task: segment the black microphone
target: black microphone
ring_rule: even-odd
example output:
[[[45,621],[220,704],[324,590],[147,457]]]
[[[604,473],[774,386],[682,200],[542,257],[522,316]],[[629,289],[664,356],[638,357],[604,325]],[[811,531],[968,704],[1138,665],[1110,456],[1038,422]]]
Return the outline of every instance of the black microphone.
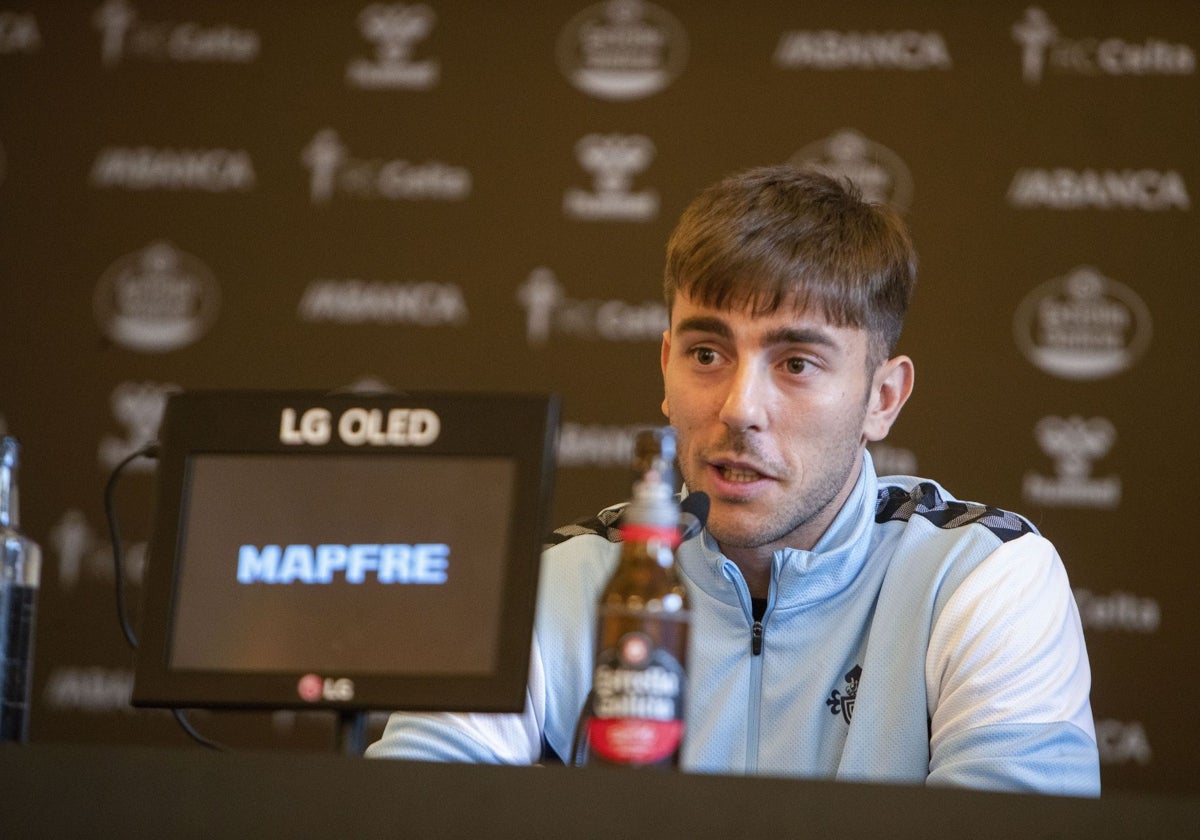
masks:
[[[682,501],[680,507],[680,534],[681,542],[692,538],[700,533],[705,526],[710,508],[710,499],[706,493],[698,491],[689,494]]]

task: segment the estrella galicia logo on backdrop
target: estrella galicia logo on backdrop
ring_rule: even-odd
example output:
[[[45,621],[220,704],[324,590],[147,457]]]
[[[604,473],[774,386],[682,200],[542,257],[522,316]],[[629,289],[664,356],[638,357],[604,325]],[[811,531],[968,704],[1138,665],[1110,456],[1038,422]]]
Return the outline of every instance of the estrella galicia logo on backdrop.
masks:
[[[789,161],[792,165],[817,171],[839,178],[846,178],[856,185],[868,201],[888,204],[899,212],[905,212],[911,204],[913,193],[913,181],[909,168],[895,152],[880,144],[868,139],[854,129],[842,129],[827,138],[811,143],[795,153]]]
[[[1091,266],[1080,266],[1065,275],[1042,284],[1031,291],[1018,306],[1014,319],[1015,340],[1026,358],[1044,372],[1063,379],[1082,381],[1110,377],[1131,368],[1149,346],[1152,329],[1149,309],[1132,289],[1105,276]]]
[[[1070,38],[1061,35],[1057,27],[1043,9],[1034,6],[1026,8],[1024,17],[1012,26],[1012,36],[1021,49],[1021,67],[1024,81],[1031,85],[1039,84],[1047,72],[1092,76],[1177,76],[1194,74],[1196,69],[1195,51],[1187,44],[1173,43],[1154,37],[1148,37],[1139,43],[1128,41],[1120,37],[1091,37]]]
[[[581,166],[593,174],[594,187],[592,191],[569,187],[564,194],[563,209],[565,216],[586,221],[649,221],[656,217],[659,206],[659,196],[656,190],[635,191],[632,187],[633,176],[645,170],[655,155],[655,145],[645,135],[589,134],[579,140],[574,150]]]
[[[362,36],[375,44],[375,60],[356,58],[348,63],[345,76],[348,85],[366,89],[395,89],[426,90],[437,84],[440,76],[440,64],[436,59],[414,60],[412,56],[415,45],[429,36],[436,19],[434,11],[426,4],[374,3],[365,7],[358,16],[357,22]]]
[[[261,39],[256,31],[231,24],[203,24],[195,22],[149,21],[141,19],[136,7],[128,0],[107,0],[95,11],[92,21],[101,34],[101,61],[105,67],[115,66],[128,58],[185,63],[250,63],[259,56]]]
[[[204,334],[215,320],[219,303],[219,287],[210,269],[197,258],[178,249],[168,241],[158,241],[141,250],[120,258],[105,271],[95,291],[94,308],[97,320],[104,333],[117,344],[131,350],[154,353],[170,351],[192,344]]]
[[[620,342],[641,341],[659,341],[669,322],[667,310],[662,302],[629,303],[619,300],[576,300],[568,297],[553,271],[546,267],[539,267],[532,271],[523,285],[517,289],[517,300],[526,310],[526,342],[531,346],[544,346],[554,333],[591,340]]]
[[[334,129],[324,128],[318,132],[303,151],[301,159],[310,170],[310,196],[312,204],[326,204],[339,194],[358,199],[380,199],[396,201],[459,201],[469,197],[472,187],[472,175],[466,168],[433,161],[418,164],[400,159],[360,159],[352,157]]]
[[[558,64],[571,85],[593,97],[611,100],[628,100],[642,98],[663,90],[682,72],[687,60],[688,44],[685,30],[673,16],[658,6],[639,0],[610,0],[587,7],[571,19],[560,33],[557,48]]]
[[[42,40],[36,17],[32,12],[1,10],[0,15],[0,55],[5,55],[21,53],[30,54],[36,53],[42,47]]]
[[[1034,435],[1043,452],[1054,461],[1056,476],[1048,477],[1031,472],[1024,476],[1023,491],[1025,501],[1042,506],[1055,507],[1112,509],[1119,505],[1121,494],[1121,480],[1116,476],[1097,478],[1092,476],[1092,463],[1107,455],[1116,440],[1116,428],[1106,418],[1098,417],[1087,419],[1074,415],[1067,418],[1052,416],[1042,418],[1035,426]]]

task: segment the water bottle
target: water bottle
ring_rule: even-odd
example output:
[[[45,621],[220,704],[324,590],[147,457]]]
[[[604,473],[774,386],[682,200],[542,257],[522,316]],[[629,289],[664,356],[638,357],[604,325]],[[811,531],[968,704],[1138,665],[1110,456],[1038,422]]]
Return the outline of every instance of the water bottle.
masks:
[[[14,437],[4,436],[0,441],[0,540],[3,546],[0,561],[0,742],[24,742],[28,741],[37,592],[40,579],[40,547],[19,531],[18,494],[17,476],[19,459],[19,444]]]

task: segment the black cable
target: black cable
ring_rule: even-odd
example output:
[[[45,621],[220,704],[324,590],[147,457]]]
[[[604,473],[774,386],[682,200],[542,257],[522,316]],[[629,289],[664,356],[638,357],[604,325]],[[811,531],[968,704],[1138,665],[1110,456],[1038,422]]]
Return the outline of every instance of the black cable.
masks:
[[[129,621],[124,589],[124,575],[120,531],[114,504],[114,492],[118,478],[129,463],[140,457],[158,458],[159,446],[157,442],[152,442],[135,451],[118,463],[110,475],[104,490],[104,505],[113,552],[116,605],[118,620],[122,631],[131,648],[136,651],[139,643]],[[172,708],[172,714],[185,733],[200,745],[213,750],[224,751],[226,747],[200,734],[186,718],[182,709]]]
[[[220,751],[226,751],[228,748],[221,744],[211,740],[196,731],[184,715],[184,710],[177,708],[173,708],[172,713],[178,723],[184,731],[187,734],[200,745],[213,750]]]
[[[574,731],[569,758],[567,764],[573,767],[580,767],[586,763],[589,750],[588,738],[585,730],[589,720],[592,716],[591,711],[593,707],[595,692],[593,688],[588,694],[583,705]]]
[[[157,458],[159,450],[158,442],[152,442],[135,451],[118,463],[110,475],[104,490],[104,505],[113,553],[116,602],[118,620],[122,631],[131,648],[136,651],[138,642],[130,623],[125,598],[123,564],[120,531],[114,507],[114,492],[118,478],[127,465],[139,457]]]

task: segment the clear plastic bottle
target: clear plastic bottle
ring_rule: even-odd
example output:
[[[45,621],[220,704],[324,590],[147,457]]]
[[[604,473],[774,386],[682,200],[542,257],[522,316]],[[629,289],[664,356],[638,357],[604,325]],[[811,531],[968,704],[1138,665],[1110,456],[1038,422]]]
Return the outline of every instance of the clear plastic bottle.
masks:
[[[41,554],[39,546],[19,531],[18,481],[19,445],[15,438],[6,436],[0,439],[0,540],[3,554],[0,558],[0,741],[22,743],[28,741],[37,596],[40,579]]]

